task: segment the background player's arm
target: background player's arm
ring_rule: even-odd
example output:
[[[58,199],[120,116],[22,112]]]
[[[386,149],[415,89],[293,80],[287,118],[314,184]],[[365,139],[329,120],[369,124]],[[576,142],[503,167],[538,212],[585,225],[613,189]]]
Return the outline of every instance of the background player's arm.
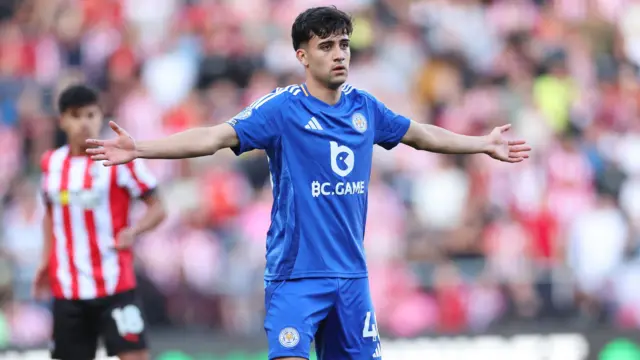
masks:
[[[426,124],[420,124],[412,120],[408,129],[401,142],[418,150],[421,150],[445,154],[464,154],[487,153],[491,150],[491,142],[489,136],[469,136],[455,133],[437,126]]]
[[[118,174],[117,185],[126,189],[129,195],[132,200],[139,199],[143,201],[146,206],[146,210],[140,219],[130,226],[122,230],[118,233],[117,240],[115,244],[115,249],[124,250],[130,248],[137,237],[157,227],[166,217],[166,211],[163,203],[159,195],[157,179],[153,175],[146,166],[143,160],[137,159],[130,163],[119,167],[117,173]]]
[[[118,238],[114,248],[118,250],[125,250],[130,248],[134,243],[136,238],[148,231],[150,231],[157,227],[166,217],[166,211],[156,191],[151,191],[140,198],[146,204],[146,210],[142,217],[132,226],[124,229],[118,234]]]
[[[231,126],[225,123],[211,127],[204,127],[191,129],[181,132],[160,139],[145,141],[141,141],[136,144],[136,158],[159,159],[175,159],[190,158],[211,155],[220,150],[226,148],[234,147],[238,145],[238,138],[236,133]]]
[[[50,262],[52,251],[54,251],[53,246],[53,224],[50,204],[44,195],[43,197],[46,207],[42,222],[42,226],[43,244],[40,263],[35,275],[32,287],[32,295],[37,299],[46,299],[49,294],[49,269],[51,265]]]
[[[50,293],[49,276],[50,260],[53,249],[53,227],[51,213],[48,208],[43,218],[42,228],[43,232],[43,238],[44,242],[42,252],[42,256],[41,261],[34,278],[32,288],[32,296],[37,299],[47,299]]]
[[[43,240],[44,240],[42,251],[42,258],[40,264],[40,268],[48,268],[51,254],[52,250],[53,238],[53,229],[51,212],[48,209],[43,216],[42,227]]]
[[[157,227],[166,217],[166,213],[165,208],[156,191],[153,191],[140,198],[146,204],[146,211],[143,215],[132,228],[135,236],[140,235]]]
[[[50,199],[46,196],[46,185],[45,180],[49,169],[49,161],[53,151],[48,151],[41,156],[40,163],[40,170],[42,174],[41,192],[40,197],[46,210],[43,217],[42,224],[43,245],[42,252],[42,256],[40,264],[40,269],[45,269],[49,267],[50,257],[53,250],[53,225]]]

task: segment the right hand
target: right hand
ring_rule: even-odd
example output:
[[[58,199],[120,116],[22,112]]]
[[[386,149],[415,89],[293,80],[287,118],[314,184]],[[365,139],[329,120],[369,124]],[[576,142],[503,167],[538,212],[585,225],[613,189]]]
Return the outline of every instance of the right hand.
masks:
[[[97,146],[94,148],[90,148],[86,150],[88,154],[92,155],[90,159],[98,161],[104,161],[103,166],[112,166],[127,163],[133,161],[136,157],[136,145],[134,140],[127,132],[114,122],[110,120],[109,125],[114,132],[118,135],[116,139],[107,140],[89,139],[86,141],[88,145]]]
[[[50,289],[49,270],[48,266],[40,266],[37,271],[32,285],[32,295],[34,299],[39,300],[46,300],[50,295]]]

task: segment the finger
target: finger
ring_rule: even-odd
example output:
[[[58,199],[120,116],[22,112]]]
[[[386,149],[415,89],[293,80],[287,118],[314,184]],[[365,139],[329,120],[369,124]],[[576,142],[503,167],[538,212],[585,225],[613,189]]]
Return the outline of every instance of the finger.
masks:
[[[103,161],[108,160],[108,159],[107,155],[103,154],[98,154],[100,155],[95,155],[91,156],[91,159],[95,161]]]
[[[518,154],[514,155],[510,154],[508,159],[506,160],[509,162],[519,162],[529,158],[529,156],[528,155],[524,155]]]
[[[508,131],[511,127],[511,124],[507,124],[499,127],[500,131],[500,132],[504,132]]]
[[[92,148],[86,149],[86,152],[89,154],[95,155],[100,154],[104,154],[106,153],[106,149],[101,147],[102,148]]]
[[[531,147],[529,146],[524,145],[520,145],[518,146],[510,146],[509,149],[510,152],[526,152],[531,150]]]
[[[512,146],[513,145],[522,145],[526,143],[526,141],[524,140],[510,140],[512,141],[508,141],[508,145]]]
[[[529,154],[525,152],[521,152],[511,151],[509,153],[509,158],[529,157]]]
[[[118,164],[112,161],[105,161],[104,163],[103,161],[103,166],[108,167],[110,167],[113,166]]]
[[[118,124],[113,121],[111,121],[110,120],[109,125],[113,131],[117,133],[119,135],[123,135],[126,133]]]
[[[87,139],[86,142],[89,145],[99,146],[103,146],[105,145],[105,141],[104,140],[94,139]]]

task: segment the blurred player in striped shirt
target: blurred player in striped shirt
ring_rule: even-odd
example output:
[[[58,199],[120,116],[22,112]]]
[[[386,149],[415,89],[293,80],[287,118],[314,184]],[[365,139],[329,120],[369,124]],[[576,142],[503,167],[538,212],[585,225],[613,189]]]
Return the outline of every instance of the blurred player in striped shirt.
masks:
[[[131,248],[136,236],[157,226],[165,217],[164,208],[156,193],[156,180],[146,169],[143,163],[138,161],[115,167],[105,167],[87,157],[85,141],[98,135],[102,125],[103,117],[97,92],[85,85],[74,85],[64,90],[59,97],[60,125],[67,137],[68,144],[44,154],[41,161],[43,195],[47,209],[43,222],[45,237],[44,256],[34,284],[34,295],[38,298],[52,293],[54,299],[53,308],[54,320],[52,358],[64,360],[94,359],[99,337],[103,340],[109,356],[118,356],[123,360],[141,360],[149,358],[145,338],[145,323],[135,291],[136,285]],[[132,201],[140,198],[147,206],[147,211],[136,225],[129,224],[129,213]]]

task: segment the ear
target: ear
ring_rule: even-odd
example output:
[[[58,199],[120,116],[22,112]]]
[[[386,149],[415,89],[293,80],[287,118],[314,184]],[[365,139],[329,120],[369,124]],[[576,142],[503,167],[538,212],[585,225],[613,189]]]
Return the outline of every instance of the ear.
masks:
[[[66,131],[66,129],[67,121],[65,121],[65,117],[64,115],[60,115],[58,118],[58,125],[61,130]]]
[[[296,56],[298,60],[302,65],[306,67],[309,65],[307,55],[307,51],[301,48],[296,51]]]

